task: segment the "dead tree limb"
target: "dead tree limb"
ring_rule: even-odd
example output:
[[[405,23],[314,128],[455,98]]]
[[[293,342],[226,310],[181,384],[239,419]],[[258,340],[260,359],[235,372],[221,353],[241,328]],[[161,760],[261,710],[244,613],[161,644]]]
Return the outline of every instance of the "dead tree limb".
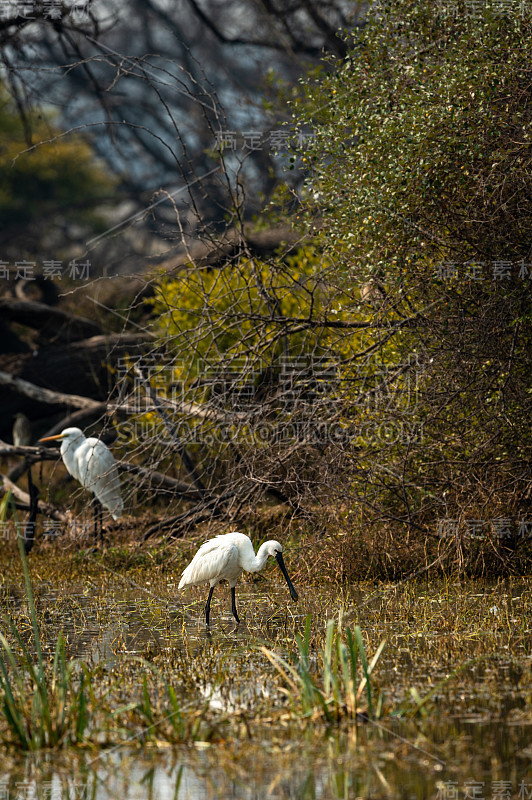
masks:
[[[186,530],[195,526],[206,520],[220,515],[228,501],[234,497],[237,493],[235,490],[231,490],[221,495],[211,498],[178,515],[166,519],[159,522],[150,528],[146,533],[144,537],[144,541],[150,538],[154,535],[168,528],[173,528],[167,535],[168,538],[180,538]]]
[[[136,363],[135,371],[145,387],[150,398],[163,422],[168,433],[175,445],[184,467],[190,476],[197,490],[204,496],[207,491],[183,442],[177,435],[167,412],[149,381],[145,376],[141,368]]]
[[[99,402],[83,396],[63,393],[54,391],[41,387],[5,372],[0,370],[0,385],[6,386],[19,393],[43,403],[73,406],[77,408],[94,410],[96,406],[100,406]]]
[[[185,499],[197,500],[201,498],[202,494],[192,485],[169,477],[160,472],[148,469],[132,464],[127,464],[123,462],[118,462],[119,471],[139,476],[151,488],[168,489],[177,494],[182,495]]]
[[[31,446],[13,445],[0,440],[0,456],[22,456],[27,459],[33,464],[45,460],[56,460],[58,455],[57,449],[42,446],[40,447]]]
[[[5,321],[16,322],[38,330],[41,336],[58,341],[73,341],[103,334],[102,328],[92,320],[73,315],[64,311],[39,302],[17,300],[10,298],[0,298],[0,314]]]
[[[0,472],[0,496],[2,496],[8,491],[10,491],[19,505],[26,510],[31,510],[31,499],[29,495],[13,483],[4,475]],[[39,500],[37,508],[39,512],[50,518],[64,523],[68,523],[69,519],[68,515],[58,509],[54,506],[44,501]]]

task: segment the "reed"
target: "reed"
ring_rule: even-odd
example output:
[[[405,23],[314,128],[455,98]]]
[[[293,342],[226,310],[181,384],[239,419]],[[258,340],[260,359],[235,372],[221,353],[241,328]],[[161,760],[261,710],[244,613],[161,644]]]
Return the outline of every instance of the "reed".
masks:
[[[140,701],[136,704],[134,710],[140,729],[138,735],[143,741],[164,742],[173,745],[214,739],[219,738],[219,731],[228,722],[228,714],[212,714],[209,701],[181,704],[175,690],[156,667],[142,658],[134,658],[144,665],[147,671],[154,674],[157,692],[150,691],[146,672],[142,678],[142,688]]]
[[[22,562],[26,595],[33,635],[33,651],[24,640],[12,619],[4,615],[3,619],[17,646],[17,653],[5,636],[0,632],[0,711],[7,725],[8,736],[4,738],[6,742],[24,750],[35,750],[79,743],[84,740],[90,721],[87,687],[89,672],[86,664],[77,660],[67,660],[64,635],[59,633],[51,666],[44,657],[31,583],[20,529],[16,521],[19,550]]]
[[[337,625],[334,619],[327,622],[325,641],[322,650],[313,656],[311,652],[311,620],[309,614],[305,621],[304,634],[296,633],[298,660],[295,665],[265,647],[260,648],[287,685],[282,689],[290,700],[293,712],[300,716],[310,718],[321,717],[330,724],[347,717],[355,720],[365,714],[370,718],[378,718],[382,710],[382,696],[376,698],[371,676],[386,643],[381,641],[370,663],[367,658],[360,628],[356,625],[353,632],[349,627],[343,632],[340,619]],[[365,708],[360,707],[360,701],[365,693]],[[311,665],[314,660],[317,666],[314,670]],[[359,664],[362,674],[359,680]]]

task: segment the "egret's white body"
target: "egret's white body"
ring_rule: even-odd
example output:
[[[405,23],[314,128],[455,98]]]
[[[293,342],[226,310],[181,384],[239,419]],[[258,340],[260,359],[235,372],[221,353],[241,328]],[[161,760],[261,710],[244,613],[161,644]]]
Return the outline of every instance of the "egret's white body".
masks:
[[[275,557],[288,585],[292,598],[297,601],[298,596],[287,573],[282,554],[282,547],[279,542],[272,540],[263,543],[255,556],[252,543],[248,536],[238,532],[234,532],[220,535],[202,545],[183,573],[178,588],[209,583],[210,590],[206,608],[206,623],[209,624],[210,604],[214,588],[221,580],[227,580],[231,588],[232,602],[232,612],[235,618],[239,622],[236,610],[235,587],[242,571],[255,572],[262,570],[270,556]]]
[[[72,427],[64,430],[58,435],[44,438],[39,441],[61,440],[61,456],[67,470],[82,486],[92,492],[97,500],[109,511],[115,520],[119,519],[123,512],[123,505],[120,482],[117,464],[111,452],[103,442],[93,437],[87,438],[79,428]]]

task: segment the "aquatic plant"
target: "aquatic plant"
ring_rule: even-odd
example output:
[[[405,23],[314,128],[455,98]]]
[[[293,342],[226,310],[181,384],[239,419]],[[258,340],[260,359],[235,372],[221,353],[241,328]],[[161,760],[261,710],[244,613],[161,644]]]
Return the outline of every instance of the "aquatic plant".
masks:
[[[17,523],[17,535],[22,562],[26,594],[33,634],[35,654],[31,651],[11,618],[4,615],[4,620],[20,649],[20,653],[15,651],[4,635],[0,632],[0,712],[6,722],[9,733],[8,742],[24,750],[35,750],[45,747],[55,747],[65,744],[73,744],[83,741],[90,719],[87,689],[89,671],[84,662],[66,659],[65,638],[62,632],[58,635],[53,662],[50,668],[43,653],[32,588],[22,538]]]
[[[379,718],[382,708],[382,696],[378,697],[375,704],[375,693],[371,679],[372,672],[384,648],[384,639],[379,645],[370,663],[368,663],[360,627],[355,625],[354,632],[348,627],[343,634],[340,618],[337,626],[335,620],[327,620],[325,643],[322,650],[313,658],[310,647],[311,633],[311,617],[307,615],[303,635],[296,633],[298,656],[297,664],[293,665],[276,653],[263,646],[261,649],[287,685],[282,689],[290,701],[293,711],[300,716],[314,718],[318,715],[331,723],[346,717],[354,719],[363,715],[358,703],[365,690],[367,706],[363,713],[371,718]],[[313,660],[322,666],[321,675],[311,667]],[[363,677],[358,681],[359,659]]]
[[[159,689],[164,688],[164,692],[150,693],[146,673],[142,679],[142,689],[141,698],[135,707],[136,715],[140,722],[141,728],[140,733],[136,736],[142,736],[143,740],[149,740],[156,743],[163,741],[172,744],[178,744],[201,741],[209,741],[214,738],[218,738],[217,733],[220,726],[227,721],[227,715],[213,715],[210,711],[210,705],[208,701],[198,704],[191,708],[189,704],[184,708],[180,703],[175,690],[156,669]],[[156,702],[155,697],[160,694],[160,702]],[[154,667],[146,663],[146,667]]]

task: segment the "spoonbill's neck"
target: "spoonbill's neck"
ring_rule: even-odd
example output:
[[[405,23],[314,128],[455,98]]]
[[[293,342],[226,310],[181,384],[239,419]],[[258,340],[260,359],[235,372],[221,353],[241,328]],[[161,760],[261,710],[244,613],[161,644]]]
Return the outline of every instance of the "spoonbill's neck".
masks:
[[[244,569],[249,572],[254,572],[262,570],[266,563],[268,558],[267,543],[263,543],[255,556],[252,545],[247,549],[245,554],[243,554],[241,562]]]

